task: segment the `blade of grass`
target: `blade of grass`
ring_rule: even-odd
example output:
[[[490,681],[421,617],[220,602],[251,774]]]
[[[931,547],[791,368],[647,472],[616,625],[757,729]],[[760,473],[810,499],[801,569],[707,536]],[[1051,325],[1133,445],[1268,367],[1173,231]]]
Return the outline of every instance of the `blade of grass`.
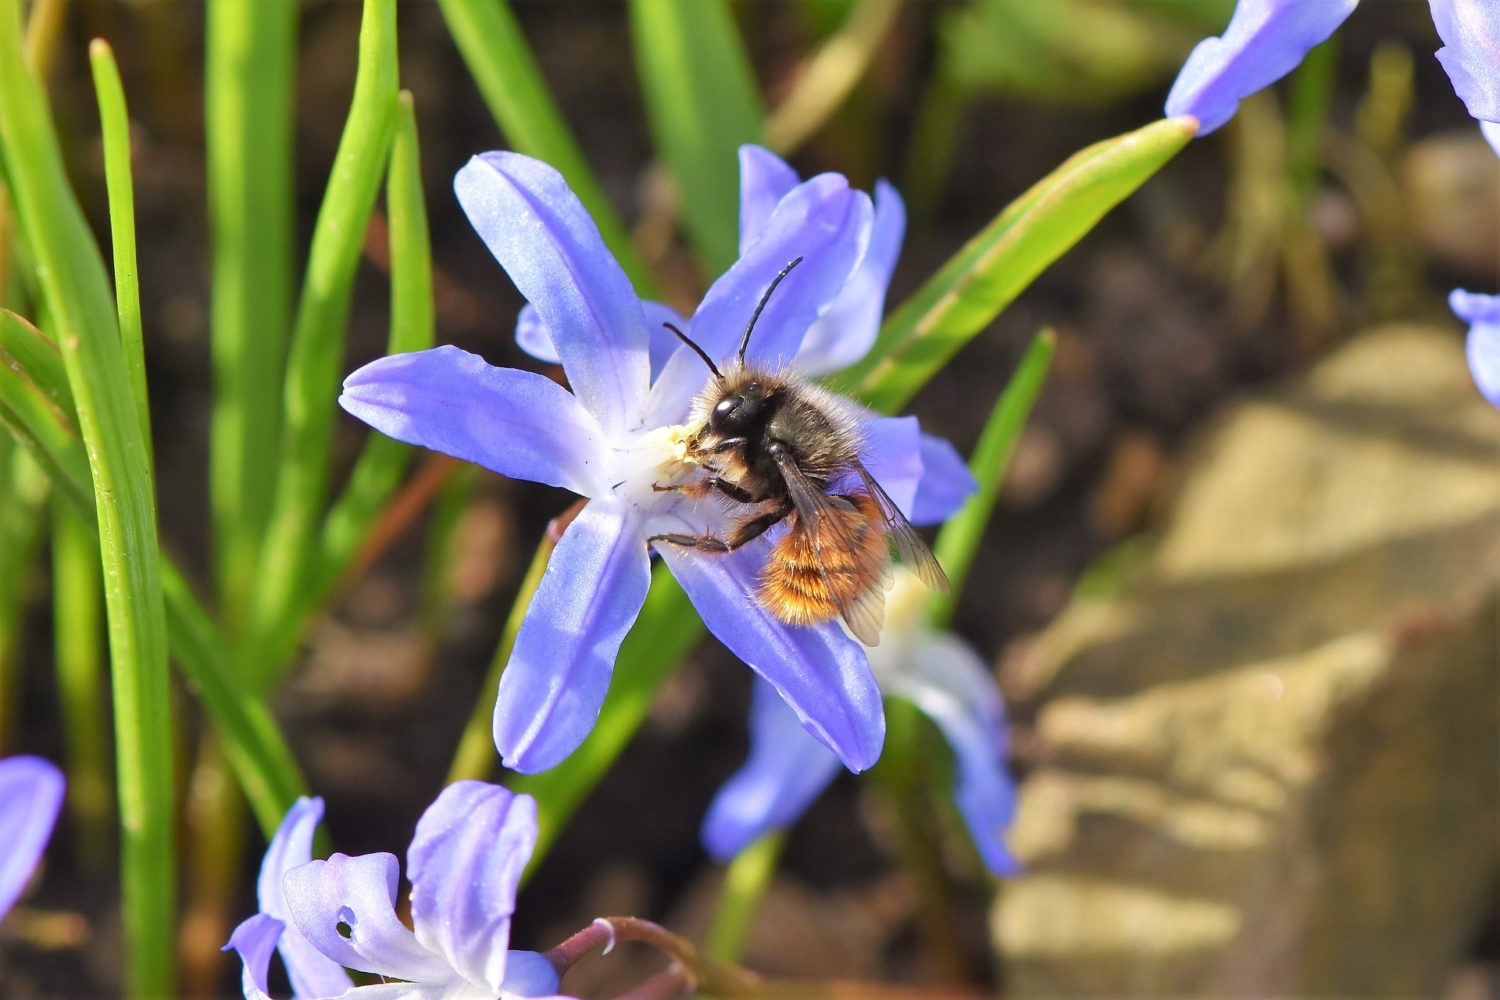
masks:
[[[209,486],[215,573],[222,612],[230,631],[239,631],[249,602],[274,487],[285,356],[291,316],[294,251],[293,96],[297,9],[293,0],[210,0],[206,8],[205,127],[212,267],[210,328],[214,391],[210,429]]]
[[[295,602],[316,549],[316,535],[328,486],[328,467],[345,332],[356,269],[395,128],[397,97],[397,62],[394,0],[366,0],[362,18],[354,93],[316,224],[288,357],[284,397],[284,426],[276,488],[256,581],[254,622],[257,641],[267,626],[274,627]],[[252,669],[263,681],[275,675],[282,663],[256,663]]]
[[[1196,129],[1192,118],[1167,119],[1092,146],[1074,155],[996,216],[915,293],[886,319],[872,352],[837,377],[836,387],[887,413],[898,409],[1045,269],[1093,228],[1100,218],[1152,176],[1190,140]]]
[[[129,119],[123,88],[111,48],[103,39],[95,39],[89,45],[89,55],[100,115],[108,200],[117,320],[128,375],[142,423],[142,437],[148,444],[148,462],[151,429],[146,377],[136,250],[135,221]]]
[[[562,174],[594,220],[605,243],[619,261],[641,297],[657,296],[654,277],[638,256],[626,230],[589,167],[549,91],[519,25],[505,0],[439,0],[439,7],[451,35],[498,127],[512,149],[546,161]]]
[[[1056,337],[1052,330],[1044,330],[1033,339],[1011,379],[993,407],[970,459],[969,466],[979,485],[978,490],[953,517],[946,522],[935,540],[933,551],[947,572],[951,585],[949,593],[932,595],[928,617],[937,626],[946,625],[967,579],[980,540],[988,524],[1014,448],[1048,373],[1055,349]]]
[[[629,6],[632,37],[643,94],[655,142],[676,185],[687,229],[707,274],[720,274],[738,258],[738,146],[761,141],[763,115],[755,80],[730,10],[724,0],[695,0],[689,4],[664,0],[632,0]]]
[[[187,682],[201,700],[225,742],[226,753],[267,837],[274,833],[290,804],[307,790],[295,760],[264,699],[246,689],[242,677],[236,674],[233,650],[197,600],[181,574],[169,560],[161,567],[169,644]],[[93,514],[88,461],[70,411],[55,402],[65,391],[62,361],[56,350],[36,329],[9,311],[0,310],[0,417],[52,478],[54,487],[91,525]]]
[[[42,516],[48,494],[48,477],[29,454],[6,435],[0,435],[0,756],[15,749],[16,720],[21,708],[19,681],[25,634],[23,620],[38,570],[37,559],[43,537],[46,518]]]
[[[390,354],[417,351],[430,347],[434,340],[434,309],[431,255],[420,168],[419,144],[412,95],[402,91],[386,189],[391,262],[391,323],[386,352]],[[410,462],[411,447],[383,435],[371,433],[354,467],[346,487],[324,520],[317,571],[308,575],[318,581],[300,603],[303,607],[320,603],[338,580],[400,482]]]
[[[95,873],[103,869],[109,855],[112,775],[107,740],[105,656],[102,641],[104,630],[99,544],[95,533],[81,518],[77,508],[60,496],[52,506],[52,538],[54,641],[58,694],[62,715],[68,790],[67,801],[82,867]]]
[[[852,6],[844,22],[807,61],[805,69],[791,92],[771,113],[765,124],[765,138],[769,147],[786,156],[800,148],[842,105],[867,70],[876,52],[894,25],[902,8],[901,0],[858,0]]]
[[[22,59],[20,4],[6,0],[0,4],[0,137],[22,227],[38,262],[44,298],[59,330],[59,341],[91,470],[104,569],[112,669],[122,841],[122,864],[127,988],[136,994],[165,995],[173,991],[172,951],[175,898],[172,762],[167,644],[148,442],[144,438],[102,259],[69,184],[44,94]]]

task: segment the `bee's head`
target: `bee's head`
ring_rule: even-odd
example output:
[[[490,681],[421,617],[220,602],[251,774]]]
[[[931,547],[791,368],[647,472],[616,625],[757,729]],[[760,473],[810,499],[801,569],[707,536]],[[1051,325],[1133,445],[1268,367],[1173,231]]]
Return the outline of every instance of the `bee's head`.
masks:
[[[726,437],[739,437],[748,435],[762,419],[767,399],[765,386],[757,381],[750,381],[720,398],[709,411],[707,422],[710,432]]]

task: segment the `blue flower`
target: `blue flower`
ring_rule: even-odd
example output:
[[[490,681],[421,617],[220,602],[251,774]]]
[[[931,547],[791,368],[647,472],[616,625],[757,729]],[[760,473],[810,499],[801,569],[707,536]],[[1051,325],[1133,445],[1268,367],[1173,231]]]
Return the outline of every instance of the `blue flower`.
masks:
[[[938,726],[953,750],[956,768],[954,798],[980,856],[991,871],[1001,875],[1015,874],[1020,868],[1002,840],[1015,812],[1015,785],[1006,768],[1008,738],[1003,702],[987,665],[969,645],[953,634],[926,626],[927,594],[909,573],[902,572],[890,596],[886,629],[880,646],[870,650],[871,665],[886,695],[911,701]],[[701,834],[706,851],[717,860],[728,860],[766,832],[791,826],[837,774],[838,760],[804,732],[784,705],[762,684],[756,684],[751,709],[751,753],[744,766],[723,785],[711,805]]]
[[[65,783],[61,771],[47,760],[31,756],[17,756],[0,760],[0,917],[4,916],[12,907],[32,876],[51,834],[64,797]]]
[[[503,761],[529,773],[553,767],[577,748],[596,722],[621,641],[640,611],[649,583],[648,536],[722,530],[728,517],[721,505],[652,489],[681,475],[681,449],[691,402],[709,379],[702,360],[679,343],[669,353],[650,328],[670,311],[639,299],[579,201],[552,167],[518,154],[497,151],[473,158],[456,176],[455,191],[471,222],[531,306],[518,325],[521,343],[562,363],[572,392],[536,373],[496,367],[453,347],[380,359],[349,376],[340,402],[349,412],[393,437],[455,455],[509,476],[559,486],[590,499],[560,540],[525,617],[497,697],[494,736]],[[712,358],[728,360],[770,280],[793,258],[803,258],[765,305],[746,359],[759,367],[817,373],[852,353],[843,338],[858,336],[867,350],[880,314],[846,296],[846,288],[864,288],[863,300],[883,293],[895,255],[879,249],[901,230],[899,199],[882,194],[882,211],[838,174],[824,174],[804,182],[764,151],[747,150],[741,257],[711,288],[685,328]],[[878,757],[884,733],[884,710],[863,649],[835,623],[796,628],[773,617],[755,599],[766,546],[752,545],[724,557],[667,547],[661,554],[712,632],[774,688],[809,729],[853,770],[864,769]],[[866,416],[864,464],[915,522],[945,518],[974,484],[951,446],[920,434],[915,419]]]
[[[224,950],[235,949],[243,961],[242,988],[246,1000],[268,1000],[267,976],[271,953],[279,950],[297,1000],[346,996],[371,1000],[466,1000],[555,997],[559,975],[544,955],[507,949],[518,881],[535,845],[537,833],[535,800],[480,781],[462,781],[446,788],[422,816],[407,855],[412,929],[402,924],[394,908],[400,871],[396,857],[385,853],[311,861],[311,841],[323,811],[322,799],[302,798],[291,808],[265,854],[258,885],[260,911],[237,926]],[[345,968],[403,982],[355,987]]]
[[[1200,120],[1200,135],[1215,131],[1233,116],[1240,100],[1272,84],[1297,66],[1309,50],[1327,39],[1355,9],[1358,0],[1240,0],[1224,35],[1200,42],[1187,59],[1168,97],[1165,108],[1168,115],[1192,115]],[[1491,0],[1430,0],[1435,29],[1445,46],[1435,53],[1472,116],[1482,121],[1500,122],[1500,5]]]
[[[1500,407],[1500,295],[1485,295],[1457,289],[1450,294],[1449,303],[1452,311],[1470,325],[1466,343],[1468,363],[1475,382],[1483,395],[1495,406]]]

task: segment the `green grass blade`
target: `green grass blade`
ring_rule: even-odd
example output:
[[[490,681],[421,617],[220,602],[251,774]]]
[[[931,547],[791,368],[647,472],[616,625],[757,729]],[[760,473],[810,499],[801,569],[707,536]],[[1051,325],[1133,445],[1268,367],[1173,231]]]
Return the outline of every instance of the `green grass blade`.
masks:
[[[1033,339],[1015,372],[994,406],[968,463],[978,483],[978,492],[968,500],[960,511],[946,522],[937,537],[933,550],[949,576],[951,587],[950,593],[933,595],[929,613],[934,624],[943,625],[950,619],[958,595],[962,592],[979,543],[988,524],[1013,450],[1047,375],[1055,349],[1056,338],[1052,331],[1044,330]]]
[[[386,351],[391,354],[423,350],[433,345],[435,327],[431,254],[420,169],[419,144],[412,95],[402,91],[387,180],[387,199],[391,264],[391,324]],[[315,585],[301,603],[319,603],[344,571],[378,514],[399,483],[410,461],[411,447],[379,433],[370,435],[351,473],[347,487],[326,517],[320,545],[321,551]]]
[[[0,756],[16,749],[16,722],[21,710],[20,681],[25,633],[24,620],[46,524],[43,514],[49,490],[49,478],[28,452],[7,435],[0,434]]]
[[[1167,119],[1090,147],[1073,156],[1000,213],[886,320],[872,352],[837,378],[838,387],[859,396],[872,407],[889,413],[899,409],[964,345],[1025,289],[1031,281],[1093,228],[1100,218],[1148,179],[1188,143],[1195,130],[1191,119]]]
[[[549,91],[516,19],[505,0],[439,0],[439,6],[449,31],[495,121],[512,149],[544,160],[560,172],[588,210],[605,241],[642,297],[656,296],[654,277],[638,256],[626,230],[589,167]]]
[[[206,7],[205,132],[212,277],[210,325],[214,392],[210,430],[209,487],[215,572],[221,608],[232,630],[241,624],[252,590],[275,482],[285,356],[290,329],[294,261],[293,92],[297,9],[293,0],[210,0]]]
[[[278,621],[295,602],[316,549],[316,536],[328,487],[328,468],[346,325],[356,269],[395,128],[397,97],[395,0],[366,0],[361,28],[354,94],[316,223],[289,353],[284,394],[284,426],[278,478],[268,531],[261,545],[260,567],[255,589],[257,631]],[[257,664],[257,671],[272,675],[282,664]]]
[[[537,774],[513,776],[507,783],[512,790],[537,797],[540,833],[530,870],[535,870],[578,805],[609,769],[644,720],[659,687],[676,667],[679,660],[703,634],[703,627],[690,601],[662,564],[654,569],[651,587],[643,611],[621,646],[611,683],[597,725],[582,746],[556,768]]]
[[[694,0],[690,4],[671,0],[632,0],[629,4],[633,44],[645,102],[655,142],[675,183],[688,233],[708,274],[720,274],[738,258],[739,176],[737,150],[741,144],[762,141],[762,110],[755,80],[731,13],[724,0]]]
[[[88,49],[100,115],[110,222],[116,311],[125,362],[142,424],[142,436],[149,449],[151,438],[150,414],[146,378],[136,247],[135,220],[129,120],[123,87],[111,48],[103,39],[95,39]]]
[[[108,688],[105,673],[103,591],[98,540],[90,525],[83,521],[77,508],[60,495],[52,510],[52,538],[54,642],[58,695],[62,712],[68,792],[67,800],[83,868],[101,871],[109,853],[113,805],[105,699]]]
[[[18,216],[38,263],[44,297],[59,332],[59,341],[90,465],[106,583],[122,836],[122,863],[127,989],[135,994],[166,995],[172,992],[175,889],[171,731],[167,645],[150,463],[103,262],[68,180],[42,88],[26,69],[22,55],[20,10],[17,0],[0,2],[0,136]]]
[[[169,644],[188,685],[197,693],[225,742],[225,753],[267,836],[273,833],[290,804],[307,789],[297,764],[264,699],[245,689],[243,679],[234,673],[234,651],[199,603],[179,571],[169,560],[161,567]],[[57,406],[55,382],[62,377],[62,362],[54,347],[32,326],[8,311],[0,310],[0,421],[10,428],[53,479],[54,488],[91,524],[93,506],[88,462],[70,410]],[[29,367],[16,359],[30,358]]]

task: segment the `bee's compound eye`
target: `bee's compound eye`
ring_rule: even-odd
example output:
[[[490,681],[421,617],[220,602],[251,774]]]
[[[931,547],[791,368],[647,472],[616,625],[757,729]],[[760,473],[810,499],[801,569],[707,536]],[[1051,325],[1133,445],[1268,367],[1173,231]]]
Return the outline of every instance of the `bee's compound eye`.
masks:
[[[709,418],[709,423],[711,428],[717,429],[733,419],[737,411],[743,403],[743,398],[737,394],[725,397],[715,404]]]

